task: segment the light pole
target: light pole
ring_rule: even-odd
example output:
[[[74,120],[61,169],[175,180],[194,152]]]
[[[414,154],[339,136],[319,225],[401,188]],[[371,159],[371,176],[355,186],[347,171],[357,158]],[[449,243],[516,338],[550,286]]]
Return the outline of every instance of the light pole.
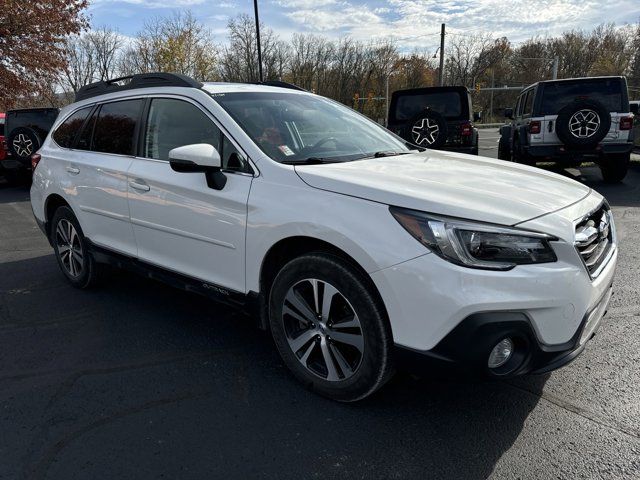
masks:
[[[257,50],[258,60],[259,82],[262,83],[263,81],[262,59],[261,52],[260,33],[259,22],[259,18],[258,5],[257,0],[254,0],[254,6],[255,20],[256,32]]]
[[[558,56],[556,56],[552,58],[546,57],[520,57],[520,59],[525,60],[550,60],[553,62],[552,67],[552,79],[557,79],[559,63],[559,59]]]

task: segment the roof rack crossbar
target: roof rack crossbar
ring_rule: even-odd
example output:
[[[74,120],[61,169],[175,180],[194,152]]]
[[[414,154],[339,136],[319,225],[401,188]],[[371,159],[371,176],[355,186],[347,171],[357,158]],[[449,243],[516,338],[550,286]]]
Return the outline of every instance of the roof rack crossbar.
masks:
[[[155,72],[153,73],[136,74],[129,76],[125,76],[89,84],[79,89],[75,96],[75,102],[79,101],[108,93],[140,88],[161,87],[166,86],[183,87],[200,88],[204,85],[190,77],[181,74],[173,73]],[[128,81],[122,84],[119,83]]]

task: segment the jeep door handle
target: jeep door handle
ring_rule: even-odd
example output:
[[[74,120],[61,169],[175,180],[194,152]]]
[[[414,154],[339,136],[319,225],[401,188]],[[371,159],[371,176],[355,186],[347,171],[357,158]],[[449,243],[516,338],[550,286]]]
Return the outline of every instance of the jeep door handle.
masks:
[[[145,183],[141,182],[134,181],[130,181],[129,183],[130,187],[134,189],[139,191],[146,192],[150,191],[150,186]]]
[[[71,174],[76,175],[80,173],[80,172],[79,168],[70,166],[67,166],[66,169],[67,172]]]

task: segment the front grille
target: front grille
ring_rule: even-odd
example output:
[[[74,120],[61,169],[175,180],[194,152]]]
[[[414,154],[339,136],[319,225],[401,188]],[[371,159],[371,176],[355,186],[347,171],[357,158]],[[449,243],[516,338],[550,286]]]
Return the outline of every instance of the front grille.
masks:
[[[576,225],[575,234],[575,245],[588,271],[592,278],[597,277],[604,263],[609,257],[609,253],[613,245],[613,218],[610,209],[605,204],[598,209],[585,217]]]

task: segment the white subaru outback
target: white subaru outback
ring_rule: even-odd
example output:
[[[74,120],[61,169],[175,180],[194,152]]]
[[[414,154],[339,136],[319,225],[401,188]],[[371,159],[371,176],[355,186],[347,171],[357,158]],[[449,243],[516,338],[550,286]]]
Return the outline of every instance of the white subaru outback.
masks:
[[[33,156],[34,172],[31,200],[35,217],[51,243],[62,272],[71,284],[82,289],[94,285],[102,265],[108,262],[250,310],[271,333],[284,362],[301,382],[326,396],[343,401],[359,400],[381,387],[400,362],[424,360],[497,377],[547,371],[568,363],[582,351],[602,319],[610,299],[617,256],[616,235],[609,207],[602,196],[580,183],[528,166],[456,153],[415,149],[395,135],[343,105],[284,84],[269,85],[202,83],[175,74],[148,74],[86,86],[78,94],[75,103],[63,109],[39,153]]]

